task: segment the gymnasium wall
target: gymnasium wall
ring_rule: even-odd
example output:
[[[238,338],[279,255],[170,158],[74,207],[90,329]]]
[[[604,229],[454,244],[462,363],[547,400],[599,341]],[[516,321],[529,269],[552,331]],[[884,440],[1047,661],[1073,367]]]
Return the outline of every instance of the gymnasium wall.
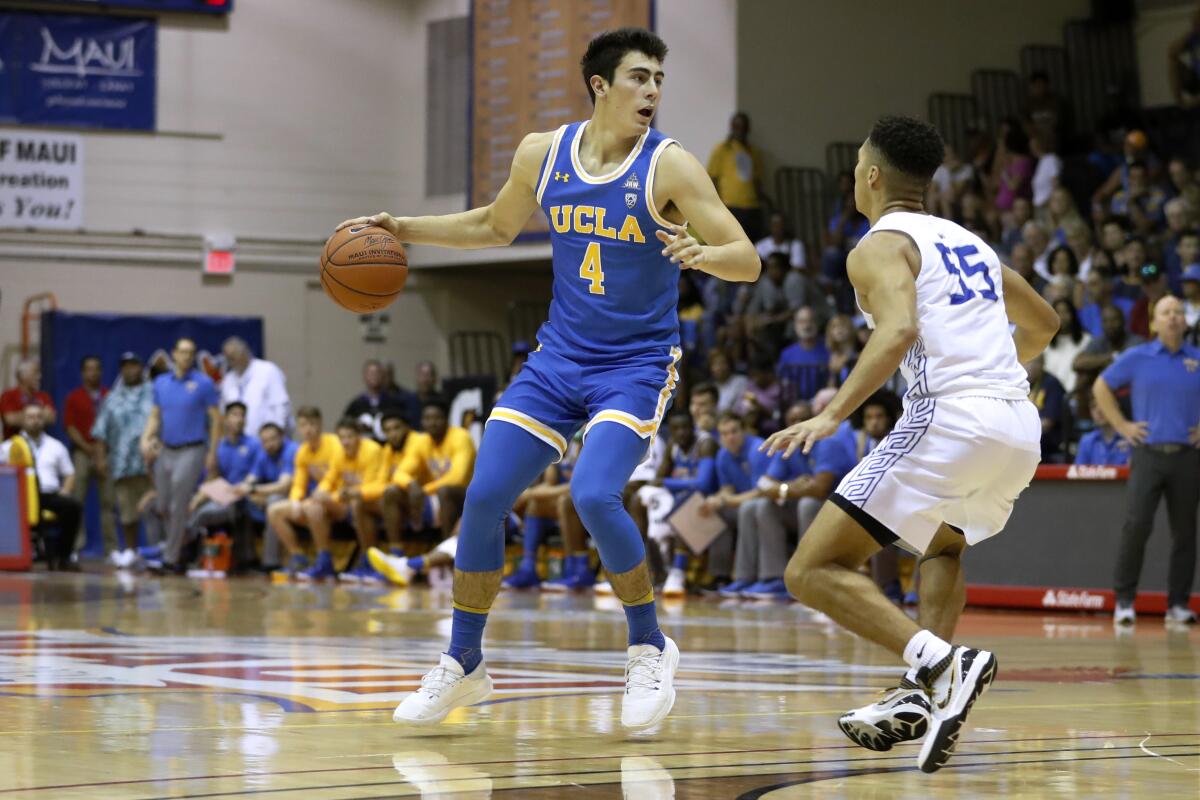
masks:
[[[1162,0],[1155,4],[1140,8],[1134,24],[1134,34],[1142,99],[1147,106],[1170,105],[1174,103],[1167,70],[1167,51],[1173,42],[1188,32],[1197,4],[1190,0]]]
[[[426,25],[433,20],[467,16],[469,0],[256,0],[239,4],[227,21],[164,16],[159,22],[159,134],[85,132],[85,233],[0,231],[0,388],[10,385],[19,342],[21,302],[34,293],[50,291],[66,310],[252,314],[264,316],[268,354],[286,370],[296,402],[316,402],[333,415],[358,383],[359,364],[371,355],[395,362],[401,382],[410,382],[414,364],[427,357],[448,369],[447,336],[456,330],[490,328],[505,333],[508,302],[549,298],[548,244],[494,250],[454,251],[416,246],[409,254],[415,268],[404,296],[392,306],[386,344],[363,343],[358,318],[334,308],[313,285],[319,241],[347,215],[381,210],[445,213],[464,209],[464,195],[425,196]],[[658,27],[673,48],[659,123],[701,157],[723,136],[736,91],[735,0],[658,0]],[[238,273],[230,280],[207,280],[200,274],[201,238],[206,233],[234,233],[238,238]]]
[[[862,141],[875,117],[887,112],[925,115],[928,95],[936,91],[967,92],[971,70],[983,67],[1018,69],[1020,46],[1030,43],[1060,44],[1063,22],[1088,16],[1089,0],[1009,0],[1001,3],[940,0],[898,4],[887,0],[829,3],[759,0],[737,4],[738,103],[752,118],[752,141],[765,152],[770,169],[782,165],[825,167],[825,146],[832,141]],[[963,31],[969,21],[971,32]]]

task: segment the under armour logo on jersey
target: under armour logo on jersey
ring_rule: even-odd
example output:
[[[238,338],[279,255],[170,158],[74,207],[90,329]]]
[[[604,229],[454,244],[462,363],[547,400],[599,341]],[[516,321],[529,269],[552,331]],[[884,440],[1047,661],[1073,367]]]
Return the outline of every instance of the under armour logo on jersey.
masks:
[[[640,189],[640,184],[639,179],[636,173],[631,173],[623,185],[623,188],[636,190]]]
[[[569,173],[562,173],[555,170],[554,177],[554,181],[561,181],[565,183],[568,182],[570,176]]]

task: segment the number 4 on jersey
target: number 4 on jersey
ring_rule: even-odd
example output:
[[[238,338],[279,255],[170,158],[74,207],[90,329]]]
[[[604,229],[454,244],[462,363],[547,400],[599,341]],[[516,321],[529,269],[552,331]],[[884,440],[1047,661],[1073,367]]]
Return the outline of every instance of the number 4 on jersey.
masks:
[[[950,293],[950,305],[958,305],[973,299],[978,291],[979,296],[990,301],[998,301],[998,296],[995,291],[995,285],[990,276],[985,262],[970,263],[967,259],[978,254],[978,249],[973,245],[960,246],[952,249],[939,242],[934,244],[941,255],[945,269],[957,278],[961,289],[961,293]],[[986,287],[973,290],[967,286],[965,277],[981,274]],[[952,261],[951,256],[957,257],[958,266]]]
[[[589,293],[599,295],[605,295],[605,289],[603,283],[604,279],[599,242],[592,242],[588,244],[578,275],[582,279],[589,281]]]

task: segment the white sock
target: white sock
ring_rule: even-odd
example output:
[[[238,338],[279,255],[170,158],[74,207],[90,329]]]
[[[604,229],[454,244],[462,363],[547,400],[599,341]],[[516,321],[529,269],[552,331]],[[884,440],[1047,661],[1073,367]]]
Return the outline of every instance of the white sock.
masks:
[[[922,668],[932,667],[949,655],[952,650],[951,645],[927,630],[921,630],[910,639],[905,648],[903,656],[910,668],[906,675],[909,681],[919,684],[918,673]]]

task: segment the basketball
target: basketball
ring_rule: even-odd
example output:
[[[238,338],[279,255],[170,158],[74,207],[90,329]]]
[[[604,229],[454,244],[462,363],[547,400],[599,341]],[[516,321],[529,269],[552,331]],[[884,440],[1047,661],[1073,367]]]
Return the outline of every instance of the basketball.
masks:
[[[350,226],[337,231],[326,243],[321,258],[321,283],[326,294],[337,304],[350,311],[361,314],[377,311],[389,305],[404,289],[408,273],[407,258],[403,245],[385,229],[374,226]]]

